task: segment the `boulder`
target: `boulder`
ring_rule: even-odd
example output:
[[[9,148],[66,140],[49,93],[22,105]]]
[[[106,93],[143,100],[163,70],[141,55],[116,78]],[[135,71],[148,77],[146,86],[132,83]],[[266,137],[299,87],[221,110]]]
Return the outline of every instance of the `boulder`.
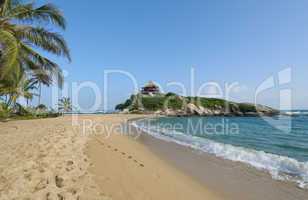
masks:
[[[166,109],[164,112],[165,115],[170,116],[176,116],[177,114],[175,113],[177,112],[171,109]]]
[[[153,113],[156,115],[161,115],[166,114],[162,111],[160,110],[156,111]]]
[[[222,115],[224,113],[220,110],[213,110],[213,114],[216,115]]]
[[[202,115],[203,113],[204,112],[195,105],[191,103],[190,103],[188,104],[187,105],[187,112],[190,114]]]
[[[256,109],[259,114],[262,115],[270,116],[271,115],[275,115],[279,114],[279,111],[275,109],[271,108],[267,106],[261,105],[256,105]]]

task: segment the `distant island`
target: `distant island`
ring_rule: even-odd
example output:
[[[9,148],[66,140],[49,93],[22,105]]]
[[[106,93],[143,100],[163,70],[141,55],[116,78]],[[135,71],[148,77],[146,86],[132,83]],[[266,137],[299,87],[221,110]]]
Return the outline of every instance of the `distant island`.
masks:
[[[181,96],[171,92],[164,94],[159,92],[159,87],[152,82],[150,82],[144,86],[138,94],[133,95],[123,103],[117,105],[115,109],[123,113],[150,114],[156,114],[170,116],[191,116],[195,115],[200,116],[272,116],[280,114],[280,111],[267,106],[261,105],[256,105],[249,103],[238,103],[216,98],[196,97],[187,97]]]

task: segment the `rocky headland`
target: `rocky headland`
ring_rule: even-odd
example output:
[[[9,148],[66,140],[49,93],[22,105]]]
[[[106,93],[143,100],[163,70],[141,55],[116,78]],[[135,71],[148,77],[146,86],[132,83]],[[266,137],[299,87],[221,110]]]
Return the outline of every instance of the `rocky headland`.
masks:
[[[122,113],[154,114],[160,115],[171,116],[274,116],[280,114],[279,111],[270,107],[262,105],[257,105],[250,103],[238,103],[229,101],[222,99],[213,98],[197,97],[186,97],[177,95],[173,93],[166,93],[168,94],[145,95],[141,94],[133,95],[122,104],[116,105],[116,110],[118,110]]]

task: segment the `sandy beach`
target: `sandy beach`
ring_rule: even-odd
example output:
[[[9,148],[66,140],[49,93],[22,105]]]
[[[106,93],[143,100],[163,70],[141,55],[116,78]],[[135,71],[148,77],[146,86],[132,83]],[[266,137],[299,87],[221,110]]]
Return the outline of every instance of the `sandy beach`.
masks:
[[[209,190],[193,179],[168,164],[155,155],[143,145],[134,139],[118,134],[114,129],[110,137],[106,138],[100,135],[84,135],[81,129],[72,126],[72,120],[70,116],[60,118],[23,121],[13,121],[1,124],[0,164],[0,199],[83,199],[87,200],[96,199],[159,199],[163,198],[170,199],[220,199],[218,195]],[[79,118],[80,122],[89,119],[109,125],[121,123],[125,120],[137,117],[134,115],[107,115],[103,116],[83,116]]]
[[[307,88],[308,62],[306,54],[308,50],[308,1],[261,1],[256,0],[188,1],[107,1],[95,0],[84,4],[61,0],[0,0],[0,200],[308,200],[308,101]]]
[[[83,199],[87,200],[96,199],[134,200],[157,199],[274,199],[305,199],[308,192],[298,189],[293,185],[272,180],[270,176],[241,164],[231,162],[216,158],[210,155],[203,155],[190,149],[174,144],[158,140],[143,134],[137,139],[131,136],[124,135],[120,127],[126,120],[145,116],[139,115],[86,115],[78,117],[79,126],[72,126],[72,117],[68,116],[51,119],[47,119],[23,121],[12,121],[0,124],[0,199]]]
[[[0,136],[1,140],[0,149],[0,200],[19,199],[104,199],[88,171],[90,162],[84,152],[84,148],[88,140],[86,137],[81,137],[79,133],[74,131],[71,125],[71,121],[69,117],[59,118],[23,121],[13,121],[0,124]]]

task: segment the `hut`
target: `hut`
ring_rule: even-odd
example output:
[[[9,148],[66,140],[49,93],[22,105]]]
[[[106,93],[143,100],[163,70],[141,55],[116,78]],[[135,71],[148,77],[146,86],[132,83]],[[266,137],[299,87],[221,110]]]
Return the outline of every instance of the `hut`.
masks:
[[[145,95],[150,95],[159,94],[160,92],[159,88],[153,81],[149,81],[143,88],[142,86],[141,93]]]

